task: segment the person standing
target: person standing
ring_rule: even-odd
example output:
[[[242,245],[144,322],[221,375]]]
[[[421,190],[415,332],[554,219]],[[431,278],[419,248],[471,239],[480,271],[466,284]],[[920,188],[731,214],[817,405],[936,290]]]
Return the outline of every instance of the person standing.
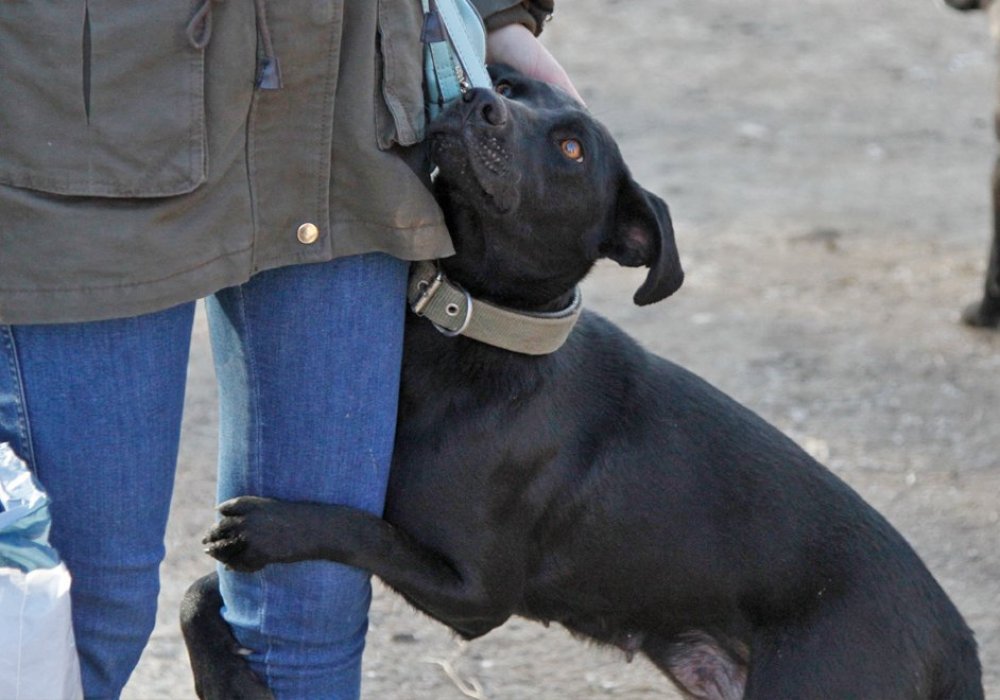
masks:
[[[73,618],[87,698],[118,698],[153,628],[164,534],[175,470],[195,299],[205,297],[220,397],[219,500],[242,494],[343,503],[380,513],[392,449],[408,261],[445,256],[453,252],[441,214],[429,192],[423,137],[421,10],[418,0],[283,0],[166,0],[155,3],[86,0],[76,3],[0,3],[0,437],[28,462],[52,497],[52,540],[73,574]],[[252,667],[280,698],[357,698],[370,592],[367,574],[328,562],[271,566],[253,575],[221,571],[226,618],[248,650]],[[575,92],[568,76],[536,39],[553,8],[550,0],[473,0],[488,27],[488,56]]]

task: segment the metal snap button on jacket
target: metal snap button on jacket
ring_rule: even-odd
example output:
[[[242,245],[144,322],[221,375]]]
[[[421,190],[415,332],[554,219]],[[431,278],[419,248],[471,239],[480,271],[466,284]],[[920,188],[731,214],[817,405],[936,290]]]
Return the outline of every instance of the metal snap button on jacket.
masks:
[[[304,223],[297,229],[297,239],[304,244],[313,244],[319,237],[319,229],[314,223]]]

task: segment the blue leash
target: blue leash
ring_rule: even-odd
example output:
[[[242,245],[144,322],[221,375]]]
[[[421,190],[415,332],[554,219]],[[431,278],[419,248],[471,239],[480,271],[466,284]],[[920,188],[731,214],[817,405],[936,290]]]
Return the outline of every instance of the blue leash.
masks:
[[[433,119],[451,102],[473,87],[492,88],[492,83],[485,66],[486,42],[486,31],[482,20],[475,8],[466,0],[422,0],[424,13],[422,40],[425,45],[425,84],[427,95],[428,116]]]

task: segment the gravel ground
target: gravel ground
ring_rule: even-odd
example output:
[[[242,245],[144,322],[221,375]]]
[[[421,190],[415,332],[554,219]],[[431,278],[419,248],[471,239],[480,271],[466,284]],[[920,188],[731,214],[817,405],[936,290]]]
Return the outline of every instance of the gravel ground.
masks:
[[[679,295],[651,308],[633,308],[629,300],[640,278],[633,272],[602,264],[585,285],[585,303],[619,323],[651,349],[688,366],[789,433],[879,508],[911,541],[975,629],[981,648],[989,699],[1000,700],[1000,426],[1000,335],[958,326],[958,310],[979,292],[989,238],[988,178],[995,151],[991,129],[995,75],[993,44],[983,16],[961,15],[928,0],[775,0],[702,3],[677,0],[563,0],[545,40],[567,67],[594,112],[615,132],[638,180],[670,201],[688,278]],[[641,659],[626,665],[622,653],[578,643],[561,630],[519,620],[467,645],[378,586],[365,665],[366,700],[676,698],[663,678]],[[211,518],[217,409],[204,321],[200,318],[195,337],[180,467],[163,574],[160,622],[124,697],[130,700],[193,698],[190,676],[176,621],[178,601],[185,585],[210,567],[197,542]]]

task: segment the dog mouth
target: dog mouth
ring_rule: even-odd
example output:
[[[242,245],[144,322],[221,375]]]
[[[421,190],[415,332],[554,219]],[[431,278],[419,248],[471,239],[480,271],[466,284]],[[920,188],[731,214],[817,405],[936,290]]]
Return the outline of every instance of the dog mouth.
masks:
[[[498,212],[503,213],[511,211],[516,203],[516,186],[519,176],[512,166],[512,158],[504,139],[495,134],[485,133],[466,122],[455,124],[455,120],[439,120],[431,126],[429,133],[431,158],[438,171],[438,176],[453,188],[481,199]]]

